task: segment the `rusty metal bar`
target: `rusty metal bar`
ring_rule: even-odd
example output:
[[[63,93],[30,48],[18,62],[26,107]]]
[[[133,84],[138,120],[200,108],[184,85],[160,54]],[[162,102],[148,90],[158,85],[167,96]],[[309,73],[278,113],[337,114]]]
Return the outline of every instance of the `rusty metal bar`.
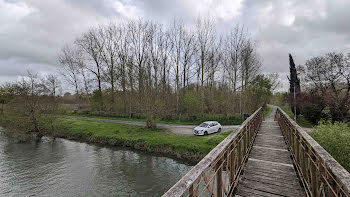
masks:
[[[251,149],[259,127],[263,118],[263,110],[261,107],[251,115],[248,119],[243,122],[239,128],[228,136],[219,144],[195,166],[181,179],[163,195],[164,197],[191,196],[232,196],[237,186],[241,174]]]
[[[302,182],[307,196],[343,196],[350,197],[350,174],[310,136],[295,122],[282,110],[278,106],[275,118],[279,124],[293,159],[294,164],[297,170],[298,175]]]

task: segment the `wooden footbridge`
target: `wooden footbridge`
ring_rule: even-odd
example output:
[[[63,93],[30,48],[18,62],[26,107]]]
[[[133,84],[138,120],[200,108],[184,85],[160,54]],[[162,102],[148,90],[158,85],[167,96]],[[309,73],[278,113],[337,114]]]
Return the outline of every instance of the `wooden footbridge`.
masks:
[[[273,110],[264,120],[262,107],[259,109],[241,125],[237,131],[233,132],[226,138],[195,166],[179,181],[163,195],[164,197],[189,196],[189,197],[200,196],[222,197],[223,196],[343,196],[350,197],[350,174],[339,164],[314,140],[279,108],[273,106]]]

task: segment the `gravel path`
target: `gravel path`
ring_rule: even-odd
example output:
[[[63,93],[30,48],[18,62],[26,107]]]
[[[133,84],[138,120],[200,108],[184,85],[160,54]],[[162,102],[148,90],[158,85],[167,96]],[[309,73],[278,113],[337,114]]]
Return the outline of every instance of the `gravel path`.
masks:
[[[181,135],[193,135],[193,130],[197,125],[185,125],[171,124],[167,124],[157,123],[157,127],[162,129],[166,132],[168,132]],[[86,117],[70,116],[68,116],[68,117],[76,119],[88,120],[92,121],[105,122],[123,124],[133,125],[140,126],[146,126],[145,122],[135,121],[114,120],[110,119],[103,119]],[[241,125],[226,125],[228,126],[223,126],[222,132],[226,132],[235,130]]]
[[[269,107],[271,107],[271,112],[268,114],[267,115],[264,119],[266,121],[274,121],[275,116],[277,108],[277,106],[272,105],[268,104]]]

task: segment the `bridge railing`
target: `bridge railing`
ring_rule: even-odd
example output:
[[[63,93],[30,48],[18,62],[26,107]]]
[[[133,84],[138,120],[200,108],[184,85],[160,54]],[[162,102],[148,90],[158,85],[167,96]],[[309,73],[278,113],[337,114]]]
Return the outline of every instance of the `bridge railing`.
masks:
[[[233,132],[219,144],[170,189],[162,196],[166,197],[189,196],[216,196],[214,197],[231,196],[238,183],[240,176],[253,144],[255,136],[263,118],[263,111],[260,107],[255,113],[242,123],[242,124],[237,130]]]
[[[330,155],[309,135],[281,109],[277,108],[275,120],[277,120],[280,126],[292,157],[299,176],[305,189],[307,196],[350,196],[350,174]]]

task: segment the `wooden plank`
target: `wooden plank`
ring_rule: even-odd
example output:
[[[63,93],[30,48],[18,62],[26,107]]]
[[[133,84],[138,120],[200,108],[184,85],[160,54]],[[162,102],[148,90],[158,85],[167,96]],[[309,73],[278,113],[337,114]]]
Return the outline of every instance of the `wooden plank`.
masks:
[[[271,138],[265,137],[267,138],[263,137],[264,136],[266,136],[264,135],[262,136],[258,136],[257,135],[256,142],[263,142],[268,144],[271,143],[277,143],[282,146],[285,144],[284,138]]]
[[[268,177],[275,179],[284,179],[290,181],[298,180],[296,176],[295,177],[293,176],[288,176],[281,174],[273,173],[269,172],[253,171],[246,171],[245,174],[251,175],[253,176],[258,175]],[[243,177],[244,179],[244,176]]]
[[[290,186],[297,187],[301,186],[300,185],[299,182],[297,178],[288,179],[284,179],[276,177],[268,176],[260,174],[245,174],[244,177],[246,179],[253,179],[260,180],[262,182],[273,181],[275,183],[282,184],[286,184]]]
[[[296,180],[298,179],[294,179],[293,182],[288,182],[282,181],[285,179],[277,178],[272,178],[265,176],[267,177],[261,176],[255,176],[249,175],[251,176],[245,176],[242,180],[256,181],[257,182],[264,184],[273,185],[281,187],[289,188],[293,190],[294,190],[297,188],[299,188],[299,184]]]
[[[260,146],[266,147],[269,148],[281,148],[281,145],[279,144],[271,143],[269,144],[256,142],[255,145]],[[284,147],[286,147],[285,145]]]
[[[273,155],[261,154],[253,153],[255,154],[251,154],[251,158],[258,160],[264,161],[267,162],[279,163],[280,164],[292,165],[292,162],[291,162],[289,157],[285,157],[285,156],[278,157],[277,155]]]
[[[247,165],[246,170],[246,171],[250,170],[254,170],[266,173],[267,172],[274,172],[286,175],[295,175],[295,172],[293,168],[290,168],[290,170],[281,169],[269,167],[265,167],[255,166]],[[270,166],[272,166],[271,164]]]
[[[268,172],[281,174],[291,176],[296,176],[295,173],[294,169],[290,169],[294,171],[289,171],[271,168],[264,168],[254,167],[248,166],[247,168],[246,166],[246,171],[251,170],[258,171],[264,173],[268,173]]]
[[[249,158],[249,160],[253,160],[261,162],[270,163],[271,164],[282,165],[292,167],[294,166],[290,163],[291,164],[286,163],[276,162],[264,160],[262,160],[254,158],[250,157],[252,158]]]
[[[266,148],[268,147],[263,148],[259,148],[253,147],[253,148],[251,152],[253,154],[259,154],[264,155],[262,154],[270,155],[274,155],[278,156],[285,157],[289,158],[290,156],[289,152],[288,151],[284,149],[272,148]]]
[[[257,136],[261,136],[274,137],[280,137],[278,138],[282,137],[283,139],[283,135],[278,135],[264,134],[257,134]]]
[[[243,179],[240,184],[245,187],[262,191],[277,195],[280,195],[290,197],[296,197],[305,196],[301,189],[296,188],[292,189],[274,185],[269,184],[265,184],[254,180],[251,180]]]
[[[254,150],[254,148],[261,149],[266,149],[280,151],[288,152],[288,150],[286,149],[270,148],[268,147],[258,146],[254,145],[253,148]]]
[[[272,197],[282,197],[279,195],[273,194],[266,192],[261,191],[249,188],[244,187],[240,187],[238,191],[239,195],[247,197],[253,196]]]

